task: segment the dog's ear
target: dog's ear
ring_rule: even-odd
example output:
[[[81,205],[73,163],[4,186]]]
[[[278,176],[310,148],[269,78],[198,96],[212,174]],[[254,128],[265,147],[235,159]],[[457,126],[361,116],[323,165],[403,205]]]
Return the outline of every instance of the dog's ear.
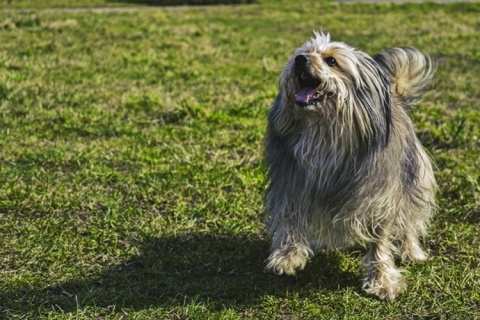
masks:
[[[383,68],[374,60],[367,56],[360,59],[359,72],[359,79],[357,80],[356,89],[354,93],[357,101],[363,108],[367,119],[370,123],[373,136],[369,144],[380,146],[385,146],[388,144],[392,122],[392,106],[391,83]]]
[[[293,124],[293,117],[291,109],[291,106],[288,105],[289,101],[287,97],[286,92],[281,88],[273,104],[270,109],[268,116],[270,126],[269,130],[273,130],[280,135],[284,135],[291,131]]]

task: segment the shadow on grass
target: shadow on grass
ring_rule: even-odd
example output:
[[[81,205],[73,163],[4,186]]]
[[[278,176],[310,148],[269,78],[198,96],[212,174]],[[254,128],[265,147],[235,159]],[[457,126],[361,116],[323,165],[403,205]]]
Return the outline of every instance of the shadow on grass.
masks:
[[[157,6],[174,6],[195,5],[223,5],[246,4],[252,4],[258,2],[255,0],[108,0],[108,2],[126,3],[142,5]]]
[[[89,278],[74,280],[37,291],[2,293],[11,301],[9,310],[24,310],[21,306],[29,305],[38,310],[60,310],[64,312],[74,312],[87,307],[114,308],[119,311],[124,308],[131,310],[141,310],[153,307],[161,307],[167,310],[174,310],[186,305],[202,303],[214,310],[221,308],[232,308],[241,310],[256,305],[263,296],[272,295],[279,297],[286,296],[287,292],[305,295],[311,290],[337,291],[347,287],[358,287],[359,274],[339,271],[340,253],[318,254],[297,277],[278,276],[264,272],[264,267],[269,248],[268,242],[259,238],[223,236],[187,236],[183,237],[154,239],[145,242],[141,247],[141,254],[121,264],[110,266],[100,273]]]

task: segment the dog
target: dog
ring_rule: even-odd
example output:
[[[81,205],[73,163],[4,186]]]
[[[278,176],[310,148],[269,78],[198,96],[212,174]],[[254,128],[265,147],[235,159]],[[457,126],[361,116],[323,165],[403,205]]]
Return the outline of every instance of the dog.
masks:
[[[392,300],[406,287],[402,271],[395,266],[394,256],[400,257],[403,262],[412,263],[428,259],[419,243],[425,234],[435,208],[436,185],[431,162],[415,133],[408,113],[429,87],[434,75],[434,68],[430,58],[413,48],[392,48],[372,57],[341,42],[331,42],[329,34],[315,32],[315,36],[295,51],[279,76],[279,92],[269,112],[265,151],[266,175],[268,183],[265,198],[265,209],[269,217],[268,230],[272,238],[271,251],[266,268],[278,274],[294,275],[319,250],[340,248],[351,245],[358,240],[368,242],[370,248],[361,260],[363,269],[362,289],[382,300]]]

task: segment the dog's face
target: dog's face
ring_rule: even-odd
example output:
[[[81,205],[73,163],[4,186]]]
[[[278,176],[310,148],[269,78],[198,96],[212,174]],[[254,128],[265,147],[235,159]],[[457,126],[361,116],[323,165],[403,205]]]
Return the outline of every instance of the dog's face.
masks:
[[[391,99],[390,94],[390,83],[383,70],[370,56],[341,42],[330,42],[330,36],[322,33],[315,33],[315,37],[296,50],[288,62],[280,76],[279,81],[280,90],[276,104],[272,109],[272,118],[279,133],[293,129],[293,122],[298,123],[304,120],[317,123],[327,123],[329,127],[336,126],[337,133],[347,130],[363,139],[370,137],[379,129],[384,130],[386,114],[390,112]]]
[[[296,50],[292,57],[286,66],[280,77],[280,87],[286,90],[287,98],[291,101],[293,106],[308,110],[317,110],[326,107],[329,101],[344,99],[348,97],[350,88],[354,88],[359,81],[359,70],[364,54],[356,51],[345,44],[337,42],[330,42],[329,35],[320,34],[316,33],[316,37],[312,39]]]

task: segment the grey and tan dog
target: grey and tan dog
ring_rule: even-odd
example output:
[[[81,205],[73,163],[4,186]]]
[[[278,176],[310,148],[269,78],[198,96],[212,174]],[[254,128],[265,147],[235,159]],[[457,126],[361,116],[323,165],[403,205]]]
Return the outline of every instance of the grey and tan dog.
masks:
[[[330,41],[330,36],[317,32],[314,37],[296,50],[280,75],[278,95],[269,113],[266,146],[266,160],[269,184],[265,200],[266,209],[270,216],[269,229],[273,237],[267,268],[279,274],[294,275],[297,269],[303,269],[315,250],[339,248],[350,245],[357,239],[367,241],[371,247],[362,259],[364,270],[363,289],[381,299],[393,300],[402,290],[404,283],[401,271],[395,266],[394,255],[398,255],[405,263],[427,260],[418,240],[425,234],[435,206],[436,185],[431,163],[413,129],[413,124],[407,113],[420,98],[432,80],[434,72],[429,58],[413,48],[395,48],[384,51],[373,58],[343,43]]]

